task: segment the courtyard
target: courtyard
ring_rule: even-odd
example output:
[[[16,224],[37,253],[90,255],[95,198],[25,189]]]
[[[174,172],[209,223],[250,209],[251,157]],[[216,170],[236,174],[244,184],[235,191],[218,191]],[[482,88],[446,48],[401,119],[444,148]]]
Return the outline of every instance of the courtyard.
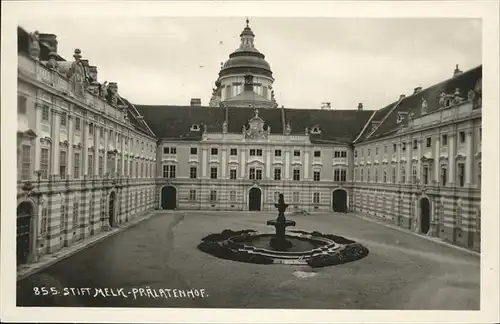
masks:
[[[478,310],[480,303],[480,260],[478,256],[404,232],[364,220],[352,213],[346,214],[319,213],[287,217],[297,222],[296,229],[340,235],[360,243],[369,249],[368,256],[358,261],[325,268],[312,269],[308,266],[251,264],[219,259],[196,249],[201,239],[211,233],[219,233],[225,229],[239,230],[250,229],[271,233],[274,229],[266,225],[267,220],[276,218],[276,213],[246,212],[158,211],[150,218],[18,282],[17,295],[17,306],[140,307],[246,308],[359,309],[464,310]],[[36,295],[35,291],[43,286],[58,292]],[[152,294],[139,293],[139,289]],[[164,295],[158,296],[161,289]],[[85,293],[91,290],[97,293]]]

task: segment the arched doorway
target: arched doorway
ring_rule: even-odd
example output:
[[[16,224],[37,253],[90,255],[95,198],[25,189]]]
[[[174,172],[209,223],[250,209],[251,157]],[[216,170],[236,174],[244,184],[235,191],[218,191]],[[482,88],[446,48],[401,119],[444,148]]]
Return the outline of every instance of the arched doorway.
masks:
[[[426,235],[430,228],[430,202],[428,198],[421,198],[420,201],[420,232]]]
[[[116,194],[113,190],[113,192],[111,192],[109,199],[109,210],[108,215],[109,225],[112,227],[116,226],[115,225],[115,212],[116,198]]]
[[[347,212],[347,192],[342,189],[338,189],[333,191],[332,196],[332,207],[334,212]]]
[[[16,240],[17,260],[17,264],[24,264],[28,262],[28,257],[31,251],[31,240],[32,222],[32,218],[34,214],[34,208],[31,202],[25,201],[20,204],[17,208],[17,236]]]
[[[177,195],[177,189],[171,186],[166,186],[162,188],[161,195],[161,201],[162,209],[172,210],[176,208],[177,207],[176,203]]]
[[[249,211],[260,211],[261,209],[261,190],[258,188],[254,187],[249,190]]]

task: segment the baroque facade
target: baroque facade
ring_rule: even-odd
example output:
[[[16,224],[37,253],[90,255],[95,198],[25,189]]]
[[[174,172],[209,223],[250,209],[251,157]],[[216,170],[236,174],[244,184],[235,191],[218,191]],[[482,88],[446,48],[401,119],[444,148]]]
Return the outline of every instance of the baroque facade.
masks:
[[[455,244],[478,250],[480,241],[481,125],[481,66],[465,72],[456,69],[451,78],[425,89],[417,87],[410,96],[401,95],[394,103],[375,111],[363,110],[362,104],[351,110],[332,110],[329,104],[320,109],[294,109],[279,107],[273,92],[273,77],[270,65],[255,47],[254,34],[247,22],[241,36],[241,44],[222,65],[208,106],[202,106],[199,98],[184,106],[153,106],[133,104],[118,94],[117,82],[97,82],[97,68],[84,59],[80,50],[75,50],[74,59],[68,62],[58,55],[56,35],[18,30],[19,63],[18,70],[18,198],[17,245],[18,263],[33,262],[46,253],[51,253],[132,219],[141,213],[154,209],[242,210],[273,210],[278,193],[283,193],[293,209],[312,211],[358,212],[386,219],[408,230],[445,239]]]

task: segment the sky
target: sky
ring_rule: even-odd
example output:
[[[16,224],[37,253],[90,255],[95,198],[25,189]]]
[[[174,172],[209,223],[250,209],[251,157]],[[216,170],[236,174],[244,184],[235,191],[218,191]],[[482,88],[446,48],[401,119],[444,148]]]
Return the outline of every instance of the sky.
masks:
[[[481,19],[463,18],[286,18],[250,17],[250,26],[256,35],[254,44],[270,64],[275,80],[273,87],[278,104],[288,108],[319,109],[322,102],[330,102],[332,109],[356,109],[360,101],[368,111],[379,109],[397,100],[401,94],[410,95],[417,86],[425,88],[451,77],[457,63],[463,72],[482,64]],[[75,48],[81,49],[83,57],[98,68],[98,81],[117,82],[120,95],[137,104],[162,105],[189,105],[191,98],[201,98],[203,106],[208,104],[221,65],[240,44],[239,35],[245,26],[246,16],[238,17],[143,17],[133,18],[117,17],[74,19],[37,18],[21,19],[19,25],[29,31],[37,30],[41,33],[52,33],[57,35],[59,54],[67,60],[71,59]]]

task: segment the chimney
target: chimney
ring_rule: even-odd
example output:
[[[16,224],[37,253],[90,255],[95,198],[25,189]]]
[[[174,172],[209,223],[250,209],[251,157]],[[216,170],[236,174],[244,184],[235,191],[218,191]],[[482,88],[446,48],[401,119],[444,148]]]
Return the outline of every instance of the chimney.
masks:
[[[201,99],[199,98],[192,98],[190,101],[190,106],[193,107],[201,107]]]
[[[414,93],[412,94],[416,94],[420,92],[421,90],[422,92],[422,87],[419,86],[419,87],[414,88]]]
[[[358,108],[357,106],[358,111],[362,111],[363,109],[363,103],[358,103]]]
[[[331,103],[329,102],[323,102],[321,106],[322,111],[323,110],[327,110],[331,109]]]
[[[115,82],[109,82],[108,85],[108,89],[117,94],[118,92],[118,84]]]
[[[407,96],[405,94],[401,94],[399,98],[399,100],[401,100],[405,98]]]
[[[456,67],[453,74],[453,77],[457,77],[455,76],[459,75],[463,73],[459,68],[459,65],[457,64],[456,63]]]
[[[46,44],[50,49],[51,52],[53,52],[57,53],[57,44],[58,46],[57,36],[54,34],[50,34],[42,33],[40,34],[39,35],[39,41]]]

